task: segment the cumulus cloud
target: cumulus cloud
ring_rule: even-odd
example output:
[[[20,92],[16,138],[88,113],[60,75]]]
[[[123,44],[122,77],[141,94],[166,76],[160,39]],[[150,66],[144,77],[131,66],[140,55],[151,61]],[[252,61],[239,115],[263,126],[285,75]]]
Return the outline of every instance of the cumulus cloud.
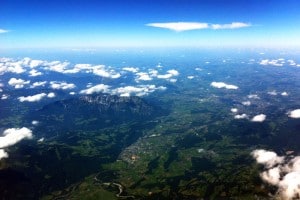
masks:
[[[31,95],[33,96],[28,96],[26,97],[22,96],[18,98],[20,102],[26,102],[24,101],[31,102],[37,102],[41,100],[42,99],[47,96],[46,93],[39,93],[41,94]]]
[[[290,111],[288,115],[290,118],[300,118],[300,109],[297,109]]]
[[[46,81],[42,81],[38,82],[34,82],[30,87],[31,88],[33,88],[41,86],[46,86],[44,85],[48,82]]]
[[[267,183],[277,187],[278,189],[276,195],[284,199],[290,200],[291,199],[299,198],[300,194],[300,156],[292,157],[282,156],[278,156],[275,152],[267,151],[263,149],[254,150],[251,154],[255,159],[257,163],[264,165],[265,167],[264,171],[260,175],[263,180]]]
[[[250,106],[251,104],[251,102],[249,101],[245,101],[241,103],[246,106]]]
[[[285,63],[284,59],[274,59],[272,60],[266,59],[262,60],[258,63],[261,65],[265,65],[266,67],[266,65],[279,66],[277,67],[283,66],[284,62]]]
[[[152,76],[156,77],[160,79],[169,79],[175,76],[178,76],[179,74],[179,72],[177,70],[173,69],[169,70],[168,70],[166,74],[162,75],[156,74],[159,73],[155,70],[152,71]],[[156,72],[158,73],[155,73]]]
[[[247,119],[248,117],[248,115],[246,114],[241,114],[239,115],[240,114],[234,116],[235,119]]]
[[[55,81],[51,81],[50,83],[50,87],[53,89],[61,89],[63,90],[72,89],[76,87],[75,84],[71,83],[61,82]]]
[[[238,111],[238,109],[236,108],[231,108],[231,112],[233,113],[237,113]]]
[[[138,72],[140,73],[136,73],[137,76],[135,80],[138,81],[149,81],[153,79],[148,73],[142,72]]]
[[[56,97],[55,93],[51,92],[47,94],[48,99],[49,98],[53,98]]]
[[[218,88],[233,89],[235,90],[238,89],[238,86],[227,84],[223,82],[212,82],[211,85],[213,87]]]
[[[0,137],[0,159],[8,157],[8,154],[2,149],[13,145],[19,142],[24,139],[31,139],[32,137],[32,131],[29,129],[25,127],[24,127],[20,129],[14,128],[6,129]]]
[[[98,65],[93,67],[93,72],[94,74],[102,77],[115,79],[121,77],[121,74],[114,71],[115,70],[109,69],[105,69],[107,68],[103,65]]]
[[[8,82],[8,84],[16,88],[17,89],[25,87],[23,86],[30,83],[30,81],[26,81],[22,79],[11,78]]]
[[[251,94],[247,96],[249,99],[259,99],[261,98],[257,95],[255,94]]]
[[[86,94],[101,93],[108,93],[109,91],[110,86],[102,84],[98,84],[98,85],[91,87],[87,89],[83,90],[80,91],[81,94]]]
[[[281,95],[284,96],[288,96],[288,93],[286,92],[282,92]]]
[[[266,117],[266,115],[262,114],[260,114],[255,116],[250,120],[253,122],[261,122],[265,121]]]
[[[160,86],[161,87],[157,87],[154,85],[141,85],[139,86],[130,86],[120,87],[115,89],[110,92],[113,94],[114,94],[122,96],[129,96],[133,95],[140,96],[148,95],[148,94],[153,92],[157,90],[164,90],[167,88]]]
[[[128,71],[133,73],[137,73],[139,70],[139,68],[129,67],[125,67],[121,68],[125,71]]]
[[[184,31],[194,30],[205,29],[215,29],[213,30],[222,29],[234,29],[248,27],[252,25],[248,23],[238,22],[233,22],[229,24],[213,24],[198,22],[169,22],[167,23],[150,23],[145,25],[148,26],[159,28],[162,28],[171,30],[179,32]]]
[[[29,73],[31,75],[28,75],[33,77],[43,75],[43,73],[38,71],[34,69],[30,70]]]

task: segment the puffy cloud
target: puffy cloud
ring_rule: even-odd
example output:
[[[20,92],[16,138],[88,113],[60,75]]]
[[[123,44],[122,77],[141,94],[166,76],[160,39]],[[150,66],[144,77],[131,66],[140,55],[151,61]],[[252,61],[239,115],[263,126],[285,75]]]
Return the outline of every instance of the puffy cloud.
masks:
[[[42,81],[38,82],[34,82],[30,87],[31,88],[33,88],[41,86],[46,86],[44,85],[48,82],[46,81]]]
[[[249,99],[259,99],[261,98],[257,95],[255,94],[251,94],[247,96]]]
[[[284,62],[285,64],[284,59],[274,59],[272,60],[266,59],[262,60],[261,60],[259,64],[262,65],[266,65],[279,66],[283,66]]]
[[[86,94],[101,93],[99,92],[104,93],[108,93],[109,91],[110,86],[102,84],[98,84],[98,85],[91,87],[87,89],[83,90],[80,91],[81,94]]]
[[[2,94],[1,99],[2,100],[8,99],[9,96],[5,94]]]
[[[115,79],[121,77],[121,74],[116,72],[113,70],[106,69],[104,65],[98,65],[93,67],[93,72],[94,74],[102,77]]]
[[[260,114],[255,116],[250,120],[253,122],[261,122],[265,121],[266,117],[266,115],[262,114]]]
[[[216,30],[221,29],[234,29],[248,27],[252,25],[248,23],[238,22],[233,22],[229,24],[213,24],[197,22],[170,22],[166,23],[150,23],[145,25],[148,26],[159,28],[163,28],[179,32],[184,31],[194,30],[205,29],[212,29]]]
[[[37,76],[43,75],[43,73],[41,72],[36,71],[38,70],[33,69],[29,71],[30,76],[34,77]]]
[[[227,84],[223,82],[212,82],[211,85],[213,87],[218,88],[233,89],[238,89],[238,86]]]
[[[39,124],[39,121],[34,120],[30,123],[32,123],[32,125],[36,125]]]
[[[121,69],[125,70],[123,71],[128,71],[133,73],[137,73],[139,70],[139,68],[129,67],[125,67]]]
[[[194,76],[187,76],[188,79],[194,79]]]
[[[247,119],[248,117],[248,115],[246,114],[243,114],[239,115],[235,115],[234,118],[237,119]]]
[[[47,94],[48,99],[49,98],[53,98],[56,97],[55,93],[51,92]]]
[[[6,152],[2,149],[0,149],[0,160],[3,158],[7,158],[8,157],[8,153]]]
[[[288,93],[286,92],[282,92],[281,95],[284,96],[288,96]]]
[[[290,111],[288,116],[291,118],[300,118],[300,109],[297,109]]]
[[[237,113],[238,111],[238,109],[236,108],[231,108],[231,112],[233,113]]]
[[[48,95],[45,94],[47,93],[39,93],[41,94],[37,94],[32,96],[28,96],[26,97],[22,96],[18,98],[20,102],[26,102],[24,101],[31,102],[35,102],[39,101]]]
[[[8,82],[8,84],[16,88],[17,89],[25,87],[23,86],[30,83],[30,81],[26,81],[22,79],[11,78]]]
[[[7,129],[3,132],[3,136],[0,137],[0,159],[7,157],[8,157],[8,154],[2,149],[11,146],[19,142],[24,139],[31,139],[32,137],[32,131],[29,129],[25,127],[24,127],[20,129],[14,128]]]
[[[251,102],[249,101],[245,101],[241,103],[246,106],[250,106],[251,104]]]
[[[152,76],[155,76],[160,79],[169,79],[175,76],[178,76],[179,74],[179,72],[177,70],[173,69],[170,70],[169,71],[168,69],[167,74],[162,75],[158,75],[158,74],[154,72],[158,72],[156,70],[152,71]]]
[[[277,94],[278,93],[274,90],[266,93],[270,94],[268,95],[276,96]]]
[[[53,89],[61,89],[63,90],[72,89],[76,87],[75,84],[71,83],[61,82],[55,81],[51,81],[50,83],[50,87]]]
[[[282,157],[278,156],[275,152],[269,151],[262,149],[256,149],[258,150],[254,150],[251,154],[256,160],[257,163],[262,164],[268,167],[269,168],[274,166],[278,164],[283,162],[284,161],[284,157]]]
[[[259,150],[255,150],[250,154],[256,159],[257,163],[263,164],[266,168],[260,175],[263,180],[267,183],[278,187],[277,194],[281,199],[285,199],[289,200],[292,199],[299,198],[300,194],[300,156],[293,157],[289,157],[279,156],[274,152],[261,149]]]
[[[122,96],[129,96],[133,95],[140,96],[148,95],[148,94],[153,92],[157,90],[164,90],[167,88],[160,86],[161,87],[157,87],[154,85],[141,85],[136,87],[134,86],[130,86],[120,87],[115,89],[111,91],[112,94],[116,94]]]
[[[142,72],[138,72],[140,73],[136,73],[137,76],[135,80],[138,81],[148,81],[152,80],[152,79],[148,73]]]

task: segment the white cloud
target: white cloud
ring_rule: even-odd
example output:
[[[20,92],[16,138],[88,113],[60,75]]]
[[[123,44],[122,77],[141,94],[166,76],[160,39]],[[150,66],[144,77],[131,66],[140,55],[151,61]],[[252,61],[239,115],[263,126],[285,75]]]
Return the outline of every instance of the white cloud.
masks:
[[[300,118],[300,109],[297,109],[290,111],[288,116],[291,118]]]
[[[109,91],[110,86],[102,84],[98,84],[98,85],[91,87],[87,89],[83,90],[80,91],[81,94],[86,94],[101,93],[99,92],[104,93],[108,93]]]
[[[261,98],[257,95],[255,94],[251,94],[247,96],[249,99],[259,99]]]
[[[43,75],[43,73],[41,72],[36,71],[38,70],[33,69],[29,71],[30,76],[34,77],[37,76]]]
[[[145,25],[148,26],[160,28],[163,28],[179,32],[181,31],[196,30],[201,29],[205,29],[209,28],[209,24],[207,23],[189,22],[171,22],[167,23],[150,23]]]
[[[179,72],[177,70],[173,69],[170,70],[169,71],[168,69],[167,74],[161,75],[156,74],[159,73],[155,70],[150,71],[152,72],[152,76],[155,77],[155,76],[160,79],[169,79],[175,76],[178,76],[179,74]]]
[[[41,86],[46,86],[44,85],[48,82],[46,81],[42,81],[38,82],[34,82],[30,87],[31,88],[33,88]]]
[[[2,100],[8,99],[9,96],[5,94],[2,94],[1,99]]]
[[[211,27],[213,29],[235,29],[249,27],[252,25],[248,23],[237,22],[233,22],[229,24],[212,24]]]
[[[246,106],[250,106],[251,104],[251,102],[249,101],[245,101],[241,103]]]
[[[259,64],[262,65],[268,65],[279,66],[277,67],[283,66],[284,62],[285,64],[284,59],[272,59],[274,60],[265,59],[263,60],[261,60]]]
[[[270,168],[278,164],[283,162],[284,161],[284,157],[282,157],[278,156],[275,152],[269,151],[267,151],[263,149],[256,149],[258,150],[254,150],[251,154],[256,160],[257,163],[266,165],[269,169]]]
[[[227,84],[223,82],[212,82],[211,85],[213,87],[218,88],[233,89],[238,89],[238,86]]]
[[[255,116],[250,120],[253,122],[261,122],[265,121],[266,117],[266,115],[262,114],[260,114]]]
[[[8,82],[8,84],[16,88],[17,89],[25,87],[23,86],[30,83],[30,81],[26,81],[22,79],[11,78]]]
[[[179,32],[184,31],[194,30],[205,29],[215,29],[213,30],[222,29],[235,29],[247,27],[251,26],[252,25],[248,23],[238,22],[233,22],[229,24],[213,24],[198,22],[170,22],[166,23],[150,23],[145,25],[148,26],[159,28],[163,28]]]
[[[40,138],[38,141],[39,143],[44,142],[45,138],[44,140],[44,137]]]
[[[274,90],[266,93],[270,94],[268,95],[276,96],[277,94],[278,93]]]
[[[288,96],[288,93],[286,92],[282,92],[281,95],[284,96]]]
[[[194,79],[194,76],[187,76],[188,79]]]
[[[76,87],[75,84],[71,83],[61,82],[55,81],[51,81],[50,83],[50,87],[53,89],[61,89],[63,90],[72,89]]]
[[[120,87],[112,90],[111,93],[114,94],[122,96],[129,96],[133,95],[140,96],[148,95],[148,94],[153,92],[157,90],[164,90],[167,88],[160,86],[161,87],[157,87],[154,85],[142,85],[138,86],[130,86]]]
[[[124,71],[128,71],[134,73],[135,73],[139,71],[139,68],[129,67],[124,67],[122,68]]]
[[[148,73],[142,72],[136,73],[137,77],[136,76],[136,81],[148,81],[152,80],[152,79]]]
[[[8,154],[2,149],[11,146],[19,142],[24,139],[31,139],[32,137],[32,131],[29,129],[25,127],[24,127],[20,129],[13,128],[7,129],[3,132],[3,136],[0,137],[0,159],[7,157],[8,157]]]
[[[234,118],[237,119],[247,119],[248,117],[248,115],[246,114],[243,114],[239,115],[235,115]]]
[[[231,108],[231,112],[233,113],[237,113],[238,111],[238,109],[236,108]]]
[[[28,96],[26,97],[22,96],[18,98],[20,102],[26,102],[24,101],[31,102],[35,102],[39,101],[45,97],[48,96],[44,93],[39,93],[41,94],[37,94],[32,96]]]
[[[94,66],[93,69],[92,67],[93,71],[94,74],[102,77],[115,79],[121,77],[121,74],[116,72],[113,70],[106,69],[104,65],[96,65],[98,66]]]
[[[51,92],[47,94],[48,99],[49,98],[53,98],[56,97],[55,93]]]
[[[263,164],[266,168],[260,175],[263,180],[268,183],[278,188],[277,195],[282,199],[290,200],[292,199],[299,198],[300,194],[300,156],[292,157],[287,157],[279,156],[274,152],[261,149],[259,150],[254,150],[251,154],[256,160],[258,163]]]
[[[8,157],[8,153],[6,152],[2,149],[0,149],[0,160],[4,158],[7,158]]]
[[[40,121],[34,120],[30,123],[32,123],[32,125],[36,125],[40,123],[38,122]]]
[[[9,32],[9,30],[1,29],[0,30],[0,35],[1,33],[5,33]]]

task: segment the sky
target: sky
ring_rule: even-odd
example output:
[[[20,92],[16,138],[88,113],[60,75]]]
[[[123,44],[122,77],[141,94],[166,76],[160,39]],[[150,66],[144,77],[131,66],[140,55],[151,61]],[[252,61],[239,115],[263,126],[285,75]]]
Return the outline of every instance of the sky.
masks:
[[[294,0],[108,0],[54,0],[48,1],[44,0],[1,0],[0,13],[0,49],[25,48],[87,48],[110,47],[212,47],[234,46],[243,47],[300,47],[300,0]]]

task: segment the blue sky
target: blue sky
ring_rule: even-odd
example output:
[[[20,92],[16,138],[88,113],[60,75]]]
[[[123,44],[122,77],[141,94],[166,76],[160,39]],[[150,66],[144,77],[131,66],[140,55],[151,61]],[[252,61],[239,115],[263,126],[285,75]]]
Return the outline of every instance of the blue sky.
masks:
[[[122,47],[134,47],[185,46],[189,47],[218,46],[261,47],[300,46],[300,0],[294,0],[176,0],[68,0],[2,0],[0,8],[0,48],[68,48]]]

